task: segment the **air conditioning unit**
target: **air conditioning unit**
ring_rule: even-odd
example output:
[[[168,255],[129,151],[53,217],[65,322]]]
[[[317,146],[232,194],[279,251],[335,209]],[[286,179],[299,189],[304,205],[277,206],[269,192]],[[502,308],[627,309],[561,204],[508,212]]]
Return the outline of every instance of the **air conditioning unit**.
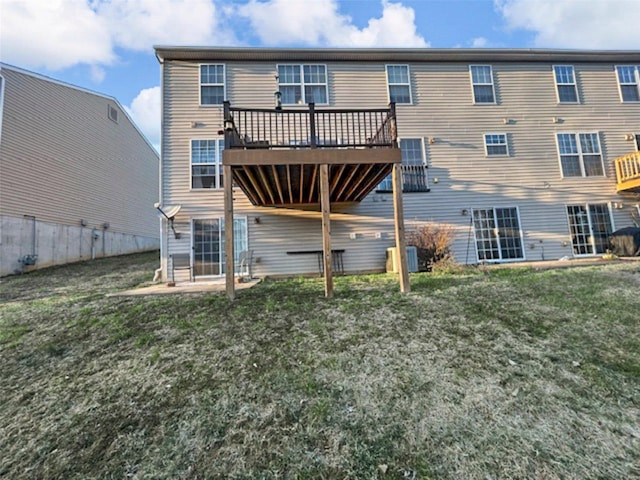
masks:
[[[392,247],[387,249],[386,254],[386,271],[389,273],[397,273],[399,270],[399,257],[397,254],[397,247]],[[418,272],[418,265],[417,248],[414,246],[407,246],[406,249],[407,255],[408,271],[412,273]]]

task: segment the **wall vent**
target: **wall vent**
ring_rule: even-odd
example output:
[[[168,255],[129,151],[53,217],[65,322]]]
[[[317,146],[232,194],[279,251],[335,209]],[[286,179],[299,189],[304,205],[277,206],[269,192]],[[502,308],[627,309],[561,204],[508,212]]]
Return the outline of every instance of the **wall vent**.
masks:
[[[113,122],[118,123],[118,110],[114,107],[112,105],[108,105],[108,118],[113,121]]]

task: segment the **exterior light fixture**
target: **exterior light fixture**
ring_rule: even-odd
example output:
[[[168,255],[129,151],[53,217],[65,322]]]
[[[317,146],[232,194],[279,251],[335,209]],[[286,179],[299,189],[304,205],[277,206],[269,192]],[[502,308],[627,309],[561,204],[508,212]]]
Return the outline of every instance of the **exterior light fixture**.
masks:
[[[279,91],[275,91],[274,94],[274,99],[275,109],[277,110],[281,110],[282,108],[282,93]]]

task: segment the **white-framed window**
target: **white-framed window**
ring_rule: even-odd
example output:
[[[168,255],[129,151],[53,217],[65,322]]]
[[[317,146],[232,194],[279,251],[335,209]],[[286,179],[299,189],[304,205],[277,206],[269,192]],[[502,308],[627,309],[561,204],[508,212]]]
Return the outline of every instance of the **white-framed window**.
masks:
[[[574,67],[570,65],[555,65],[553,68],[558,100],[559,103],[577,103],[579,102],[576,82],[575,77]]]
[[[499,208],[472,208],[472,216],[476,246],[477,257],[479,262],[491,262],[516,261],[525,259],[519,211],[518,207],[503,207]]]
[[[504,133],[488,133],[484,135],[485,150],[486,156],[508,156],[509,154],[507,140],[507,135]]]
[[[226,97],[225,84],[225,64],[200,64],[200,105],[222,105]]]
[[[402,170],[403,192],[429,192],[428,182],[427,165],[423,138],[401,138],[399,142],[402,158]],[[391,175],[388,175],[378,186],[377,191],[386,192],[390,192],[393,188]]]
[[[322,105],[328,105],[327,70],[326,65],[312,64],[285,64],[277,66],[279,87],[282,97],[282,105],[295,105],[312,103]]]
[[[410,77],[409,65],[386,65],[386,71],[389,99],[390,103],[403,104],[412,104]]]
[[[640,102],[640,66],[628,65],[616,66],[616,70],[621,98],[622,102]]]
[[[557,140],[562,177],[581,177],[604,176],[604,168],[598,133],[557,133]]]
[[[223,179],[222,152],[224,149],[224,139],[191,139],[191,189],[219,189],[223,188]]]
[[[602,203],[600,204],[589,204],[567,205],[567,212],[569,228],[571,236],[574,255],[578,256],[604,254],[608,247],[609,241],[609,237],[614,230],[610,208],[608,204]]]
[[[493,80],[492,69],[491,65],[470,65],[470,71],[473,95],[473,100],[475,104],[495,104],[495,94]]]

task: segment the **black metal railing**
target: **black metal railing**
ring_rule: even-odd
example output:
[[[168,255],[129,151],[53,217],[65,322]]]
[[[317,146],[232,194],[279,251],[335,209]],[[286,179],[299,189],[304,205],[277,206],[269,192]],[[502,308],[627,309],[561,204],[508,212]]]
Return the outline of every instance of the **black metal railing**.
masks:
[[[428,182],[427,169],[427,165],[402,165],[401,169],[402,175],[403,193],[416,192],[430,192]],[[377,186],[376,191],[383,193],[386,192],[392,192],[392,185],[391,174]]]
[[[335,109],[316,110],[313,103],[309,104],[307,109],[260,109],[231,107],[229,102],[224,102],[224,116],[225,148],[262,149],[323,148],[397,148],[397,136],[395,110],[395,103],[384,109],[341,110]]]

